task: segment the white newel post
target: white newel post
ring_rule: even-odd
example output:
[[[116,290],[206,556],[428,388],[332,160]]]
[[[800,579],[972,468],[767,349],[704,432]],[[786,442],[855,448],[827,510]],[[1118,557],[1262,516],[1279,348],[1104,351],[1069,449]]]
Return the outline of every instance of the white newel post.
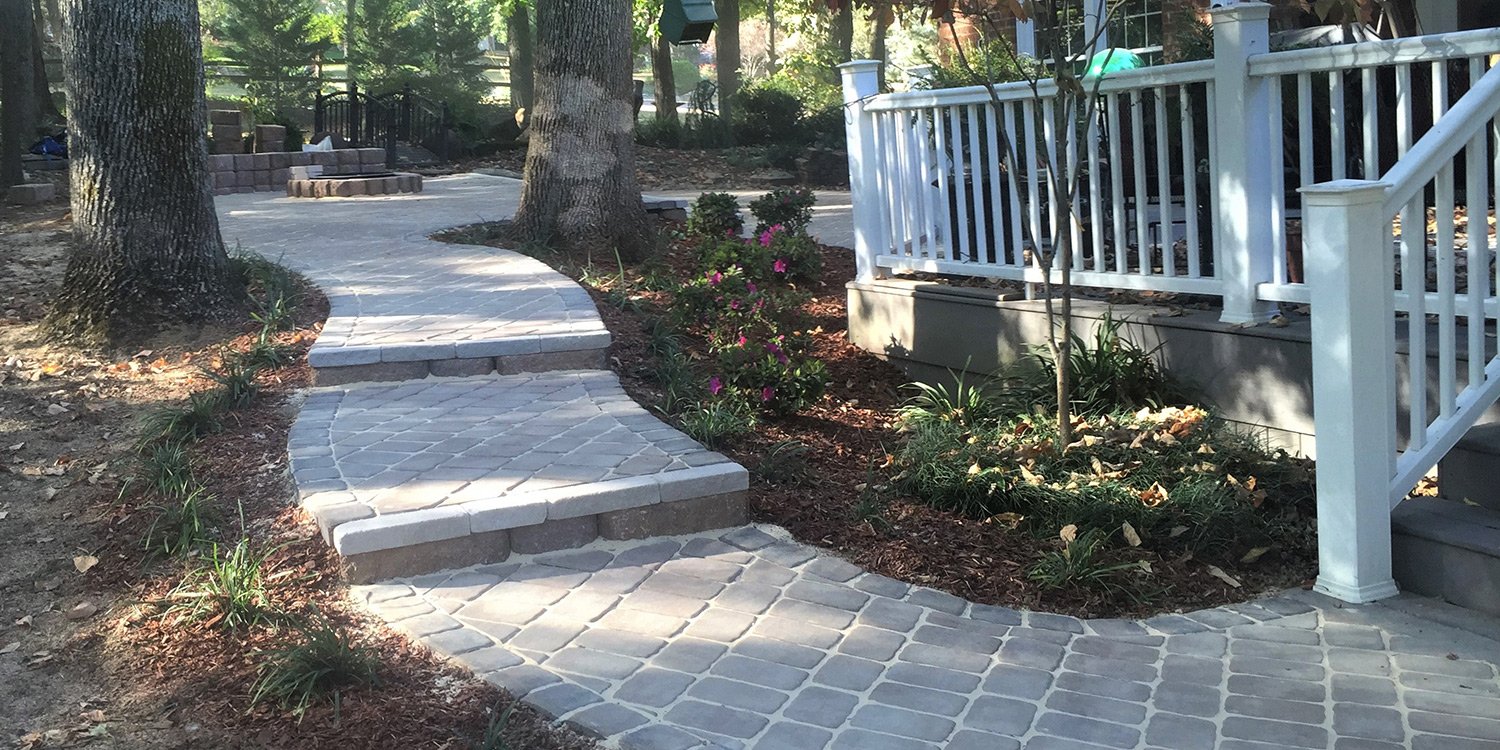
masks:
[[[1266,78],[1249,76],[1248,58],[1268,52],[1270,5],[1260,2],[1246,2],[1211,9],[1214,38],[1214,131],[1218,162],[1214,167],[1217,190],[1216,222],[1219,229],[1218,274],[1223,281],[1223,322],[1233,324],[1256,324],[1269,321],[1276,313],[1275,304],[1257,300],[1257,284],[1272,281],[1272,181],[1270,157],[1269,84]]]
[[[844,98],[853,228],[858,281],[872,281],[877,275],[875,259],[881,250],[879,244],[882,204],[878,188],[880,175],[874,116],[864,110],[867,99],[879,93],[878,73],[880,62],[872,60],[857,60],[840,65]]]
[[[1389,216],[1382,216],[1386,185],[1378,182],[1343,180],[1302,188],[1307,277],[1315,303],[1312,316],[1313,392],[1317,459],[1317,505],[1319,548],[1318,591],[1347,602],[1366,603],[1398,594],[1392,575],[1390,483],[1395,469],[1395,349],[1393,280],[1394,260],[1389,248]]]

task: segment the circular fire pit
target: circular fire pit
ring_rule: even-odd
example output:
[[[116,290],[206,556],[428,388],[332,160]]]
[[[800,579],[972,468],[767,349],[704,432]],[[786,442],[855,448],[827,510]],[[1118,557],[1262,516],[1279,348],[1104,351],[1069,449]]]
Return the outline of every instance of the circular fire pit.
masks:
[[[422,192],[422,175],[400,172],[383,172],[378,173],[323,175],[289,179],[287,183],[287,193],[288,197],[310,198],[366,196]]]

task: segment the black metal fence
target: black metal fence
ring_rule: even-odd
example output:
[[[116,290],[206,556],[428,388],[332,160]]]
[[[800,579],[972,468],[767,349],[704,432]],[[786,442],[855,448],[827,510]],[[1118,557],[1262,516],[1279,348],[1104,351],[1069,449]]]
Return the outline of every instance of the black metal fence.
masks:
[[[360,91],[354,83],[348,90],[318,95],[314,109],[314,133],[335,133],[347,142],[351,148],[378,147],[386,149],[387,165],[395,166],[397,142],[427,149],[444,162],[452,157],[452,116],[447,103],[437,103],[412,91],[409,85],[401,90],[373,96]]]

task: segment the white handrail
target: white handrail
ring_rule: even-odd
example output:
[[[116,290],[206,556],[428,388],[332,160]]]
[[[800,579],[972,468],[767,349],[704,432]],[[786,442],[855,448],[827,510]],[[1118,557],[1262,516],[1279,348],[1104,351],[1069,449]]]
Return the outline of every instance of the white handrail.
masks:
[[[1490,128],[1490,121],[1500,114],[1500,67],[1490,69],[1412,148],[1380,180],[1388,185],[1384,207],[1386,215],[1394,215],[1424,189],[1441,168],[1449,164],[1481,131]]]
[[[1249,57],[1250,75],[1267,76],[1354,69],[1500,54],[1500,29],[1485,29],[1417,37],[1267,53]]]
[[[1148,67],[1111,73],[1098,86],[1099,93],[1104,94],[1138,90],[1155,87],[1208,82],[1213,80],[1213,61],[1197,61]],[[983,85],[956,88],[899,92],[880,95],[872,98],[866,106],[867,111],[876,112],[991,103],[990,96]],[[1032,100],[1034,95],[1029,82],[1021,81],[993,85],[997,97],[1001,102]],[[1039,82],[1039,91],[1043,99],[1052,97],[1056,91],[1055,82],[1050,78]],[[1093,81],[1085,80],[1084,85],[1092,89]]]

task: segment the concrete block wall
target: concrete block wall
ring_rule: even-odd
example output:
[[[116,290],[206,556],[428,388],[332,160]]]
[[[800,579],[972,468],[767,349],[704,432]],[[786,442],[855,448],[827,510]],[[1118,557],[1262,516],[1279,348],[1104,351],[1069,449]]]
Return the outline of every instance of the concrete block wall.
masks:
[[[215,194],[273,191],[285,191],[292,166],[323,166],[325,173],[363,174],[387,171],[385,150],[379,147],[306,152],[280,152],[245,154],[218,154],[209,156],[209,166]]]

